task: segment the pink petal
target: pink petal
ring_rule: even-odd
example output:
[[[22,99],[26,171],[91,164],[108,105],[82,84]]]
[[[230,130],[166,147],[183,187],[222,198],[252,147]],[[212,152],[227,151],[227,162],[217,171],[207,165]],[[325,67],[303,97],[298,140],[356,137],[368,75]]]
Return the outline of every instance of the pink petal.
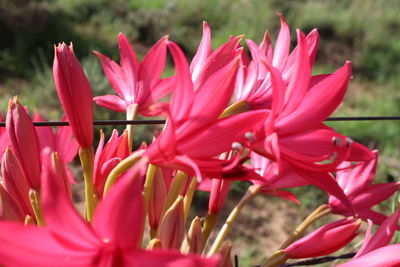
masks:
[[[162,73],[164,69],[166,59],[167,49],[168,35],[160,39],[150,50],[146,55],[143,60],[140,66],[138,75],[139,81],[143,83],[142,86],[136,86],[134,94],[137,96],[137,103],[141,104],[146,102],[147,98],[151,95],[151,89],[155,87],[159,82]]]
[[[43,173],[42,179],[43,181],[41,195],[42,212],[45,220],[46,228],[60,239],[65,245],[65,247],[69,247],[73,249],[84,250],[100,246],[100,242],[87,223],[83,221],[83,220],[72,205],[69,197],[66,193],[65,188],[61,179],[53,174],[52,172],[47,171]]]
[[[145,209],[142,195],[142,191],[144,174],[144,162],[138,162],[132,168],[122,175],[118,181],[110,190],[104,198],[98,205],[94,215],[92,224],[93,228],[104,242],[113,244],[123,250],[135,249],[139,247],[140,237],[143,231],[145,215]]]
[[[290,32],[289,27],[284,17],[280,14],[278,14],[280,18],[281,22],[281,26],[275,46],[273,59],[272,64],[274,66],[279,70],[282,71],[284,66],[285,66],[287,59],[289,55],[290,43]]]
[[[288,115],[277,122],[276,127],[279,128],[279,133],[282,134],[292,133],[298,131],[308,128],[320,123],[332,113],[342,101],[347,88],[347,86],[351,73],[351,67],[349,61],[345,65],[334,73],[317,84],[307,92],[296,111]]]
[[[126,112],[127,104],[124,100],[119,97],[115,95],[106,95],[102,96],[98,96],[93,98],[94,102],[98,105],[112,110],[118,112],[122,112],[122,113]]]
[[[192,74],[192,79],[194,82],[198,76],[200,72],[203,68],[208,57],[211,53],[212,52],[211,41],[211,33],[210,28],[207,22],[203,21],[203,31],[202,38],[196,53],[192,60],[191,64],[190,65],[190,71]]]
[[[3,266],[41,266],[46,267],[61,266],[65,267],[80,266],[93,266],[92,263],[94,260],[98,251],[94,249],[80,250],[73,250],[69,249],[62,244],[60,240],[54,237],[44,228],[33,226],[25,226],[22,224],[0,222],[0,264],[6,264]]]
[[[136,86],[139,67],[139,63],[136,57],[136,55],[129,42],[127,38],[124,34],[120,33],[118,35],[118,40],[120,55],[120,64],[123,71],[126,77],[126,82],[130,85],[126,88],[132,90],[133,90]],[[133,92],[129,91],[128,95],[133,94],[131,93]]]

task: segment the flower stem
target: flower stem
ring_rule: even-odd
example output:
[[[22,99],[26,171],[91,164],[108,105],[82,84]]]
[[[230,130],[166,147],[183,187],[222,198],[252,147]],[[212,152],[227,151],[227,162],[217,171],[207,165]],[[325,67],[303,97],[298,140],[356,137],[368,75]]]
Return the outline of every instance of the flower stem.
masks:
[[[285,263],[288,258],[283,250],[279,250],[275,252],[267,261],[262,264],[261,263],[261,267],[274,267],[279,266],[284,263]]]
[[[154,178],[157,168],[158,167],[152,164],[149,164],[148,167],[146,175],[145,184],[144,182],[143,196],[146,210],[148,209],[149,201],[149,199],[153,185],[154,181]]]
[[[126,119],[129,120],[134,120],[136,117],[138,113],[138,105],[134,103],[129,106],[128,106],[126,113]],[[128,124],[126,127],[128,134],[128,144],[129,152],[132,152],[133,150],[133,133],[134,125],[132,124]]]
[[[79,151],[79,155],[81,162],[83,171],[85,188],[85,199],[86,217],[87,221],[91,222],[94,210],[94,200],[93,179],[94,159],[94,155],[93,148],[91,147],[80,147]]]
[[[45,225],[41,211],[40,204],[40,195],[39,191],[32,189],[29,192],[29,197],[31,204],[33,210],[36,218],[37,225],[39,226],[43,226]]]
[[[106,181],[103,193],[103,198],[104,198],[111,187],[116,181],[120,174],[121,174],[127,170],[137,162],[141,157],[144,151],[140,150],[133,153],[118,164],[109,174],[106,180]]]
[[[261,189],[261,185],[253,185],[251,186],[250,186],[245,194],[240,201],[235,207],[230,214],[222,228],[219,233],[217,237],[209,251],[207,255],[210,256],[214,255],[219,249],[222,245],[222,244],[230,230],[233,224],[236,220],[237,219],[240,212],[245,205],[256,196]]]
[[[197,185],[197,181],[196,177],[193,177],[191,181],[188,189],[184,198],[184,223],[186,223],[189,213],[190,209],[194,194],[196,190]]]
[[[315,209],[304,221],[303,221],[287,239],[281,246],[280,249],[284,249],[292,243],[300,238],[303,234],[306,229],[312,224],[319,219],[331,213],[331,211],[328,205],[324,204]]]
[[[205,218],[202,234],[202,248],[204,249],[209,237],[212,230],[213,230],[217,220],[217,214],[209,213],[208,212]]]

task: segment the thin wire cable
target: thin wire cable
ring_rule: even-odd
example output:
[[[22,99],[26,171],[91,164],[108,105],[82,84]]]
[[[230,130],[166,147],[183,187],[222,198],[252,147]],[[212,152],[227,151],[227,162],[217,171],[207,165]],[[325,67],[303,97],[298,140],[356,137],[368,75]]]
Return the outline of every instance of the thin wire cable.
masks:
[[[165,124],[165,120],[94,120],[93,125],[99,126],[127,125],[131,124],[138,125],[152,125]],[[400,120],[400,116],[367,116],[363,117],[331,117],[326,119],[325,121],[381,121],[396,120]],[[33,122],[34,126],[68,126],[70,122],[64,121],[43,121],[39,122],[35,121],[37,122]],[[5,122],[0,122],[0,127],[5,127]]]

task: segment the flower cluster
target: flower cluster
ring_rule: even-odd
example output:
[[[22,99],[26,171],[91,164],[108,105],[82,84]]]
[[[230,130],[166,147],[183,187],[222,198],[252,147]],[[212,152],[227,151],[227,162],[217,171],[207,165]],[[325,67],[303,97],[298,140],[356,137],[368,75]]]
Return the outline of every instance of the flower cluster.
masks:
[[[291,52],[290,27],[280,14],[281,28],[274,46],[267,32],[260,44],[246,39],[251,58],[241,44],[243,36],[235,36],[213,51],[211,44],[211,30],[207,23],[203,22],[203,35],[196,54],[190,63],[179,46],[163,36],[139,62],[126,36],[119,33],[120,64],[96,51],[105,74],[116,94],[93,97],[89,82],[74,53],[72,45],[60,44],[56,46],[53,69],[55,86],[70,127],[58,127],[55,132],[50,127],[34,127],[28,112],[15,96],[9,103],[5,129],[0,128],[1,183],[0,188],[0,265],[13,266],[231,266],[231,244],[224,240],[242,208],[258,194],[267,194],[299,203],[297,196],[284,189],[313,185],[327,193],[330,200],[310,214],[281,247],[261,266],[277,266],[291,258],[306,258],[330,254],[345,246],[356,237],[362,220],[368,221],[369,225],[364,244],[352,260],[341,266],[399,266],[400,259],[395,252],[400,244],[388,245],[398,225],[400,210],[388,217],[371,209],[394,194],[400,186],[397,182],[378,184],[373,183],[378,154],[324,124],[324,120],[331,115],[342,101],[352,74],[349,60],[331,74],[312,75],[319,40],[318,31],[313,29],[307,36],[297,29],[297,44]],[[134,127],[130,124],[121,135],[115,129],[107,142],[102,131],[97,149],[93,148],[93,102],[114,111],[126,113],[127,119],[135,119],[137,115],[166,117],[165,127],[150,144],[143,144],[135,150],[133,142]],[[210,238],[233,181],[252,182],[242,199],[233,210],[214,240]],[[85,187],[85,209],[83,217],[74,207],[71,186],[76,181],[68,165],[79,152]],[[193,197],[197,190],[210,191],[208,210],[203,219],[189,213]],[[326,224],[305,237],[300,237],[310,224],[329,213],[343,215],[343,219]],[[162,78],[168,52],[174,61],[175,73],[172,77]],[[371,238],[371,224],[381,225]],[[43,121],[39,114],[33,114],[33,121]]]

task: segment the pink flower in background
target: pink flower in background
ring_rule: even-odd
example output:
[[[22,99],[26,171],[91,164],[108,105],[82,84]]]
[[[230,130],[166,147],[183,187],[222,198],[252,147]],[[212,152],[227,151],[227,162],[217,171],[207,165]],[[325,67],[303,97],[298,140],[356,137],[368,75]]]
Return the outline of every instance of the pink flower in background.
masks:
[[[205,69],[209,71],[213,69],[218,69],[213,73],[209,75],[199,73],[200,77],[207,77],[196,87],[192,81],[189,66],[183,53],[176,44],[169,42],[169,46],[176,65],[176,75],[177,85],[172,97],[168,119],[164,130],[148,148],[144,154],[149,157],[152,164],[170,168],[176,168],[196,176],[200,179],[203,175],[211,177],[222,177],[224,172],[228,172],[234,169],[238,162],[217,159],[218,155],[231,149],[232,143],[244,141],[244,133],[258,127],[267,115],[267,111],[253,111],[226,118],[219,119],[220,115],[229,102],[232,95],[234,81],[239,61],[238,57],[221,67],[218,61],[211,61]]]
[[[272,88],[271,77],[268,70],[263,62],[265,61],[278,70],[282,75],[282,79],[287,83],[293,76],[297,64],[296,59],[299,48],[297,46],[289,56],[290,46],[290,34],[289,27],[283,16],[279,14],[281,22],[281,28],[273,50],[271,40],[267,31],[262,41],[258,46],[251,40],[246,40],[248,46],[252,55],[252,61],[249,62],[247,55],[243,52],[242,61],[242,65],[246,67],[239,69],[236,83],[235,98],[235,102],[244,100],[250,105],[252,109],[271,108],[272,98]],[[318,47],[319,37],[317,30],[315,28],[307,35],[306,40],[308,48],[309,59],[310,65],[313,65]]]
[[[96,189],[97,197],[102,198],[103,193],[106,180],[111,170],[120,162],[129,155],[128,147],[128,143],[127,132],[125,132],[118,137],[118,131],[114,129],[110,138],[106,144],[104,144],[104,135],[102,131],[100,133],[100,141],[95,154],[94,165],[94,184]]]
[[[16,97],[14,97],[9,103],[6,122],[6,126],[10,141],[13,151],[20,163],[30,188],[37,190],[40,190],[40,179],[42,164],[41,166],[40,153],[40,147],[37,134],[29,116]]]
[[[71,126],[75,137],[81,147],[91,147],[93,140],[93,117],[92,94],[90,85],[86,77],[78,60],[74,54],[72,44],[68,46],[64,43],[55,47],[55,54],[53,66],[53,73],[56,89],[63,108],[67,118]]]
[[[120,66],[109,58],[98,52],[95,52],[101,62],[104,72],[113,88],[118,95],[107,95],[94,97],[94,101],[99,105],[111,109],[118,112],[126,112],[128,107],[134,104],[138,105],[138,112],[145,116],[155,116],[166,110],[168,105],[167,103],[155,103],[160,99],[168,94],[173,88],[173,78],[161,79],[165,64],[166,58],[168,37],[164,37],[159,40],[146,55],[141,63],[137,60],[136,55],[124,34],[120,33],[118,39],[120,54]]]
[[[400,184],[399,182],[372,184],[375,174],[378,157],[378,151],[373,151],[375,157],[371,160],[353,165],[349,162],[343,162],[339,167],[336,177],[338,183],[352,204],[353,210],[350,210],[339,201],[336,197],[332,196],[329,197],[329,205],[334,213],[346,216],[351,216],[355,212],[356,216],[365,220],[369,219],[376,224],[381,224],[387,217],[381,213],[371,210],[372,207],[380,203],[390,197],[400,188]]]

